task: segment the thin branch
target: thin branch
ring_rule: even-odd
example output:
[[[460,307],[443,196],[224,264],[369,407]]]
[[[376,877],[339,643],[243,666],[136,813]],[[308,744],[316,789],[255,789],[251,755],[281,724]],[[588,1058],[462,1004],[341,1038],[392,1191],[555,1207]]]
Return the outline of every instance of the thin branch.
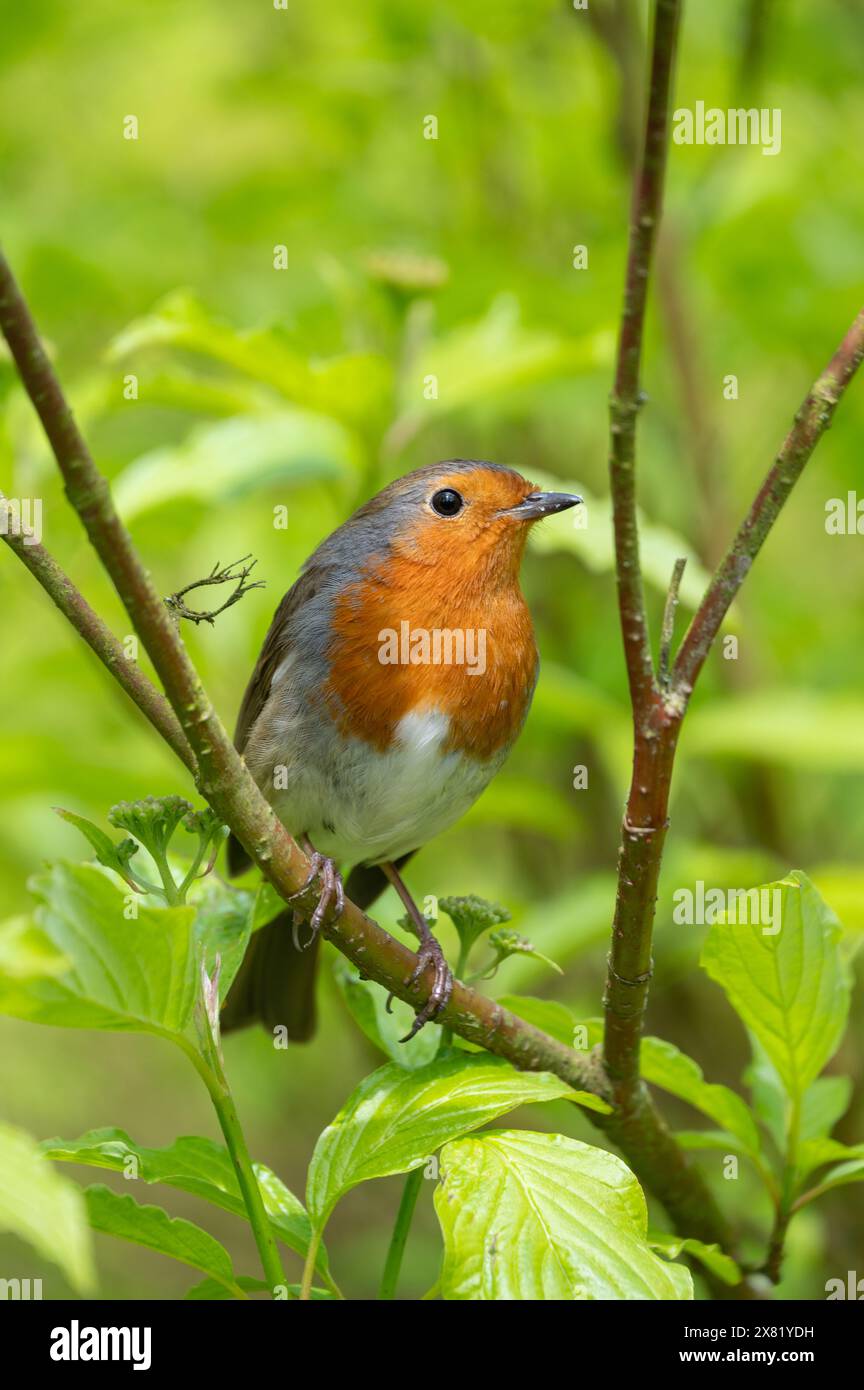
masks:
[[[153,686],[108,627],[89,605],[62,569],[41,544],[32,544],[14,531],[12,514],[7,501],[0,492],[0,517],[5,515],[6,521],[0,528],[0,534],[10,549],[22,562],[70,623],[192,774],[196,775],[196,760],[178,720],[165,697]]]
[[[687,631],[673,668],[672,683],[678,698],[686,702],[727,613],[767,536],[817,444],[829,426],[839,400],[864,358],[864,313],[863,309],[857,316],[825,370],[812,387],[795,417],[794,424],[764,481],[728,552],[711,579],[708,589]]]
[[[654,678],[641,575],[635,489],[636,424],[643,331],[652,253],[662,206],[668,138],[668,117],[681,8],[679,0],[654,0],[652,50],[643,154],[634,179],[633,210],[615,382],[610,404],[611,424],[610,490],[612,496],[619,606],[634,725],[634,756],[631,783],[621,829],[615,906],[605,994],[603,1055],[619,1111],[631,1116],[643,1115],[644,1086],[640,1079],[639,1053],[643,1019],[653,967],[652,937],[658,880],[667,826],[668,801],[678,727]]]
[[[658,683],[663,690],[668,685],[671,648],[674,634],[675,615],[678,604],[680,586],[686,564],[686,557],[679,557],[675,562],[665,603],[661,629],[661,640],[658,661]]]
[[[640,370],[649,274],[662,204],[668,141],[669,108],[681,6],[680,0],[655,0],[652,58],[642,163],[634,186],[627,269],[614,386],[610,401],[610,470],[619,608],[634,718],[638,724],[646,717],[656,692],[640,564],[635,479],[635,448],[636,416],[641,401]]]
[[[165,605],[183,619],[191,621],[196,625],[203,621],[214,625],[216,617],[238,602],[250,591],[266,587],[266,582],[262,580],[245,583],[258,561],[253,559],[249,565],[244,563],[251,558],[247,555],[223,568],[217,562],[210,574],[189,584],[165,598]],[[235,583],[235,588],[224,603],[216,609],[203,611],[189,608],[184,601],[186,595],[200,588],[226,583]]]

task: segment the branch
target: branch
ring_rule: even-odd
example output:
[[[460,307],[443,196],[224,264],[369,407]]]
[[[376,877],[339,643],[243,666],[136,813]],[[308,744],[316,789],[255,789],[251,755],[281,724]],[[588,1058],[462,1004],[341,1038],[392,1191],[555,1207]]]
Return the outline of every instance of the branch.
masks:
[[[119,641],[89,605],[47,550],[40,544],[32,544],[14,529],[14,517],[7,501],[0,492],[0,518],[5,517],[5,523],[0,526],[0,534],[12,552],[19,558],[66,618],[192,774],[196,774],[196,760],[178,720],[168,702],[127,655]]]
[[[658,681],[661,689],[665,689],[669,681],[669,668],[671,648],[674,634],[675,615],[679,600],[680,586],[686,564],[686,557],[680,557],[675,561],[665,604],[661,629],[661,640],[658,661]]]
[[[636,414],[641,403],[640,370],[649,273],[662,204],[668,140],[668,121],[672,79],[681,8],[680,0],[655,0],[652,60],[642,162],[634,187],[627,268],[614,386],[610,401],[610,471],[619,609],[634,719],[638,722],[645,718],[656,693],[640,565],[635,486],[635,448]]]
[[[678,725],[674,721],[655,679],[640,568],[635,483],[637,409],[640,402],[639,379],[645,311],[653,247],[662,206],[668,136],[668,116],[681,7],[680,0],[654,0],[651,65],[643,153],[634,181],[633,208],[615,382],[610,404],[611,428],[610,472],[619,606],[634,725],[633,773],[621,831],[616,899],[604,1002],[604,1060],[613,1084],[616,1103],[626,1114],[641,1115],[640,1040],[652,969],[652,931]]]
[[[251,556],[247,555],[223,568],[217,562],[210,574],[187,585],[182,589],[173,593],[164,600],[166,606],[180,617],[193,622],[196,626],[203,621],[214,626],[216,617],[238,602],[250,591],[266,587],[265,581],[259,580],[247,584],[246,581],[257,563],[254,559],[246,565]],[[231,583],[236,586],[227,599],[217,609],[202,611],[189,608],[184,601],[186,595],[200,588]]]
[[[817,444],[830,424],[837,404],[864,357],[864,313],[863,309],[857,316],[831,360],[806,397],[784,442],[729,550],[714,574],[704,597],[687,631],[673,668],[673,684],[680,699],[687,700],[725,617],[767,536]]]

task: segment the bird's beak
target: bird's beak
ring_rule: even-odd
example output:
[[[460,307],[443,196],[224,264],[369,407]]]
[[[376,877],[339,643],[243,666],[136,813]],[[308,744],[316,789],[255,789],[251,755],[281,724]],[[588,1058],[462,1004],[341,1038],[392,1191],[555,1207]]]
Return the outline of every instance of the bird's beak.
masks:
[[[563,511],[581,503],[583,499],[579,495],[551,492],[537,492],[528,495],[517,505],[506,510],[506,514],[518,521],[533,521]]]

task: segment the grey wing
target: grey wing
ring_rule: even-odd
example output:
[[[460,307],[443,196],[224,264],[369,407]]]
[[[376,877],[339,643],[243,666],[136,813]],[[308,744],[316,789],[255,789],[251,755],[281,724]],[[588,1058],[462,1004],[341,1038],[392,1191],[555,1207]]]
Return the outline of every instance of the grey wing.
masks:
[[[251,730],[262,711],[269,696],[275,672],[291,651],[293,622],[297,612],[315,597],[319,586],[313,571],[307,569],[285,595],[275,613],[241,703],[234,735],[235,748],[242,753],[246,747]]]
[[[240,753],[244,753],[255,725],[266,705],[271,691],[274,677],[280,666],[290,655],[293,644],[293,635],[297,614],[314,599],[319,591],[319,581],[313,569],[307,569],[284,596],[275,613],[241,703],[234,735],[234,745]],[[239,841],[232,835],[228,844],[228,865],[230,874],[235,875],[244,871],[250,861]]]

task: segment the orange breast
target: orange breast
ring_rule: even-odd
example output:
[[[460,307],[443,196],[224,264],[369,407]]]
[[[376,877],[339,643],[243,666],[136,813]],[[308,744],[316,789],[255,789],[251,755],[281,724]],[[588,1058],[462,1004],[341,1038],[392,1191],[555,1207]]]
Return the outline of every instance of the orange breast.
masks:
[[[386,751],[402,718],[409,713],[435,709],[450,717],[451,727],[447,747],[485,762],[510,745],[518,734],[531,701],[538,661],[530,616],[517,582],[519,554],[490,549],[471,557],[470,565],[458,549],[430,556],[421,536],[411,538],[346,589],[335,603],[332,618],[331,674],[324,696],[342,730]]]

